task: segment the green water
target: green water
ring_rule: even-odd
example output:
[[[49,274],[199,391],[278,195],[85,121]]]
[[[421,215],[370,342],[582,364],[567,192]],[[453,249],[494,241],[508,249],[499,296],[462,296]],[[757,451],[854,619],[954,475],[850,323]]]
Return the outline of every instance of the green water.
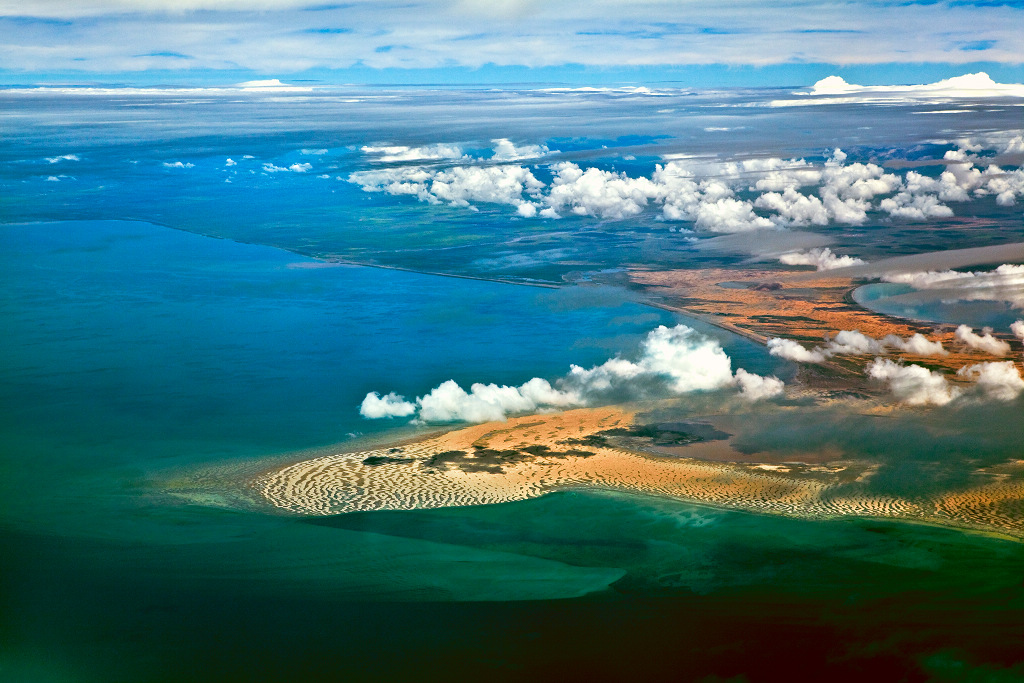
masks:
[[[823,523],[749,515],[642,497],[567,492],[520,503],[447,510],[366,513],[314,520],[256,520],[228,512],[215,526],[221,533],[234,528],[236,537],[141,548],[99,541],[63,541],[37,536],[7,536],[3,575],[19,589],[5,595],[5,671],[20,680],[449,680],[577,677],[581,680],[641,680],[671,674],[687,681],[709,675],[773,681],[797,668],[796,681],[821,676],[847,681],[871,674],[885,680],[925,680],[947,671],[1004,672],[1010,681],[1020,655],[1023,551],[1018,543],[924,527],[866,522]]]

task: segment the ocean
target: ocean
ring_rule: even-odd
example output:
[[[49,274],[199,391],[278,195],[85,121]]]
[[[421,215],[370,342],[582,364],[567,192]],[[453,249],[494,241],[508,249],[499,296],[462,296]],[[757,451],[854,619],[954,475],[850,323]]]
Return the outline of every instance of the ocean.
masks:
[[[716,509],[672,500],[599,491],[569,491],[502,505],[308,518],[276,514],[254,504],[243,483],[274,464],[423,434],[439,426],[362,418],[357,409],[368,391],[418,397],[445,380],[515,385],[633,354],[651,328],[684,323],[718,339],[736,366],[789,379],[794,368],[745,339],[650,305],[622,278],[622,267],[639,262],[664,267],[740,265],[750,254],[698,251],[665,221],[640,214],[612,220],[570,215],[550,223],[518,218],[502,203],[432,204],[410,195],[364,192],[347,175],[401,163],[367,160],[364,147],[462,141],[465,154],[490,153],[494,140],[508,136],[622,173],[649,173],[662,153],[728,154],[762,143],[765,131],[777,133],[765,153],[821,155],[834,130],[813,116],[754,107],[780,93],[573,94],[396,90],[263,100],[255,96],[2,94],[2,105],[20,116],[3,145],[0,182],[0,678],[13,681],[549,680],[780,680],[798,669],[835,680],[953,680],[964,670],[994,680],[1020,678],[1024,551],[1018,542],[962,531],[871,520],[810,521]],[[885,253],[879,225],[822,229],[836,239]],[[912,148],[953,120],[941,114],[913,118],[898,134]],[[861,149],[887,149],[896,133],[882,126],[853,135]],[[564,113],[582,97],[595,105],[586,124]],[[861,122],[865,113],[844,107],[838,118]],[[975,111],[954,120],[968,128],[984,117]],[[511,102],[516,113],[503,129],[495,123]],[[993,110],[983,122],[999,124],[1012,115]],[[736,132],[721,138],[705,129],[731,126]],[[923,228],[901,245],[932,239]],[[966,237],[950,224],[950,246]]]

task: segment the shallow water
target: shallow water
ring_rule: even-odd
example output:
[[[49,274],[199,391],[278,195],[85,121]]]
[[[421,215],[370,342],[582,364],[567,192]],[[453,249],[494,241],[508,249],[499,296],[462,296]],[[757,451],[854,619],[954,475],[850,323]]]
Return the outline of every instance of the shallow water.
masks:
[[[867,309],[890,316],[928,322],[956,324],[965,324],[979,328],[988,326],[1001,331],[1007,330],[1011,323],[1024,317],[1024,311],[1012,308],[1008,302],[1000,301],[963,300],[927,291],[918,291],[908,285],[893,283],[872,283],[857,288],[853,293],[854,300]]]

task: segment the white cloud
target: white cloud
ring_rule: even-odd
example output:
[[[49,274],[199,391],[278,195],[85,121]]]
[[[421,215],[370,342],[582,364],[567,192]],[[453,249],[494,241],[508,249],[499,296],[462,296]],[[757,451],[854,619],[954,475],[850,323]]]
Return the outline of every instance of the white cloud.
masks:
[[[959,388],[951,386],[943,375],[918,365],[902,365],[887,359],[877,358],[867,369],[867,374],[873,379],[886,382],[890,390],[898,400],[909,405],[945,405],[957,398],[962,393]]]
[[[636,363],[618,358],[614,358],[599,366],[586,370],[577,366],[573,366],[568,377],[571,385],[601,391],[613,388],[620,380],[629,380],[642,376],[660,376],[666,380],[671,391],[681,393],[718,389],[733,384],[731,360],[717,342],[701,335],[685,325],[678,325],[672,328],[660,326],[650,333],[641,345],[641,358]]]
[[[818,81],[812,88],[812,94],[830,94],[855,92],[879,95],[890,94],[897,98],[922,98],[929,99],[937,97],[976,98],[987,98],[1004,96],[1015,97],[1024,97],[1024,84],[1001,84],[996,82],[984,71],[938,81],[934,83],[917,85],[875,86],[863,86],[848,84],[840,77],[834,76]]]
[[[941,102],[999,97],[1024,97],[1024,84],[1005,84],[994,82],[987,73],[979,72],[955,77],[928,84],[881,86],[866,86],[851,84],[838,76],[830,76],[818,81],[807,91],[795,92],[801,99],[772,101],[771,106],[788,106],[834,104],[892,104],[902,102],[929,101]]]
[[[225,162],[225,166],[228,167],[236,166],[237,162],[230,158],[227,158]]]
[[[255,80],[238,83],[235,87],[244,91],[259,92],[311,92],[313,88],[306,86],[297,86],[285,83],[276,78],[272,79]]]
[[[993,337],[991,328],[983,328],[981,336],[974,332],[972,328],[966,325],[959,325],[955,332],[955,336],[957,340],[967,345],[969,348],[998,356],[1004,356],[1009,354],[1010,350],[1010,346],[1007,342]]]
[[[356,172],[349,175],[348,180],[361,186],[364,191],[371,192],[381,191],[394,195],[413,195],[424,201],[435,204],[445,202],[455,206],[469,207],[471,201],[504,204],[520,207],[530,201],[523,195],[534,196],[544,187],[527,168],[512,165],[480,167],[470,166],[458,166],[445,170],[435,170],[417,166],[371,171]],[[520,215],[532,215],[530,209],[518,208]]]
[[[327,154],[329,150],[321,148],[317,149],[312,149],[304,148],[299,151],[303,155],[314,156],[318,156]]]
[[[80,161],[80,159],[77,155],[73,154],[66,154],[59,156],[51,157],[47,157],[46,161],[51,164],[55,164],[64,161]]]
[[[775,223],[786,226],[826,225],[829,220],[829,215],[821,200],[817,197],[804,195],[790,187],[785,189],[783,193],[773,192],[768,192],[760,196],[754,203],[755,207],[773,211],[777,217]]]
[[[550,185],[537,180],[527,169],[506,164],[502,175],[531,174],[519,193],[478,200],[513,205],[521,216],[554,219],[567,214],[617,220],[633,217],[660,205],[664,220],[693,222],[697,229],[709,232],[732,233],[835,223],[861,226],[871,211],[884,211],[901,220],[919,221],[952,216],[954,212],[943,201],[968,201],[975,197],[994,196],[999,204],[1010,205],[1024,192],[1024,169],[1005,171],[993,165],[981,172],[963,152],[952,150],[946,154],[947,168],[937,179],[910,170],[904,178],[873,163],[846,163],[847,155],[836,148],[822,166],[816,167],[802,159],[761,158],[721,161],[678,154],[644,178],[563,161],[547,166],[553,176]],[[349,178],[365,190],[414,195],[420,200],[432,203],[447,201],[466,208],[481,193],[471,192],[451,200],[429,186],[435,181],[447,182],[443,174],[462,174],[460,185],[488,171],[489,163],[539,157],[549,152],[545,145],[516,145],[505,138],[497,138],[491,159],[475,159],[463,154],[458,145],[439,144],[420,147],[392,146],[362,147],[375,162],[406,163],[453,159],[469,163],[444,170],[416,165],[353,173]],[[752,201],[737,195],[741,192],[763,192]],[[839,263],[824,259],[812,264],[840,267]],[[817,185],[817,196],[797,189]]]
[[[1015,336],[1022,341],[1024,341],[1024,320],[1018,320],[1010,324],[1010,329]]]
[[[954,216],[952,209],[940,202],[937,197],[929,195],[913,195],[908,192],[900,192],[893,197],[881,200],[879,208],[895,217],[908,220],[923,221],[932,218],[942,218]]]
[[[393,392],[382,397],[376,392],[371,392],[366,395],[359,409],[360,415],[366,418],[374,419],[396,417],[403,417],[411,415],[416,411],[416,405],[403,399],[405,398]]]
[[[361,151],[365,154],[372,157],[374,161],[382,163],[459,159],[469,159],[458,145],[440,143],[425,146],[415,147],[396,145],[372,146],[361,146]]]
[[[771,355],[796,362],[809,363],[822,363],[833,356],[840,355],[870,355],[887,354],[891,349],[914,355],[925,356],[947,355],[948,353],[939,341],[931,341],[918,333],[904,339],[896,335],[888,335],[881,339],[872,338],[856,330],[844,330],[839,332],[824,345],[809,350],[793,340],[778,338],[768,339],[767,346]]]
[[[880,194],[889,194],[902,185],[899,176],[887,172],[881,167],[872,163],[859,163],[843,164],[848,156],[837,148],[830,159],[826,161],[823,173],[823,190],[834,192],[840,199],[869,200]]]
[[[519,207],[524,203],[523,193],[534,194],[539,191],[542,185],[527,168],[515,166],[497,166],[493,167],[456,167],[434,174],[429,193],[440,201],[446,201],[456,206],[468,206],[473,201],[507,204]]]
[[[897,399],[910,405],[945,405],[956,399],[977,396],[990,400],[1009,401],[1015,400],[1024,390],[1024,382],[1015,364],[1010,361],[980,363],[961,368],[957,374],[960,378],[975,382],[975,391],[967,392],[950,384],[943,375],[917,365],[902,365],[887,359],[877,358],[867,369],[868,375],[874,379],[886,382]]]
[[[420,422],[478,422],[502,420],[508,415],[583,406],[611,397],[624,395],[634,397],[678,395],[699,391],[711,391],[735,387],[744,399],[754,401],[776,397],[784,391],[784,384],[775,377],[764,377],[739,369],[733,374],[730,359],[717,341],[703,336],[683,324],[671,328],[661,326],[650,332],[641,344],[637,361],[616,357],[588,369],[573,365],[568,373],[553,386],[546,380],[536,377],[517,387],[474,383],[468,392],[450,379],[411,403],[392,393],[382,398],[376,393],[368,394],[359,410],[367,418],[414,415]]]
[[[844,330],[837,333],[824,350],[827,355],[861,355],[885,353],[886,347],[884,342],[870,337],[856,330]]]
[[[451,422],[455,421],[476,422],[499,421],[504,420],[508,414],[535,412],[540,409],[562,408],[582,405],[582,399],[572,394],[555,390],[543,379],[535,378],[519,387],[474,383],[468,393],[452,380],[446,381],[424,396],[417,399],[418,419],[423,422]]]
[[[1005,301],[1017,308],[1024,308],[1024,265],[1004,264],[991,271],[926,271],[906,273],[887,273],[881,278],[888,282],[907,284],[915,289],[933,291],[946,297],[966,300]]]
[[[1024,390],[1024,381],[1014,363],[1010,361],[990,362],[966,366],[960,369],[957,374],[962,377],[974,380],[978,388],[987,398],[1004,401],[1011,401],[1017,398]]]
[[[901,338],[895,335],[888,335],[881,340],[884,345],[904,352],[912,355],[925,356],[935,356],[948,355],[948,351],[944,349],[941,342],[929,340],[919,333],[917,333],[907,338]]]
[[[714,232],[743,232],[753,230],[776,227],[772,220],[756,215],[750,202],[737,200],[732,198],[723,198],[712,202],[703,202],[698,205],[695,212],[695,224],[698,228]]]
[[[784,253],[779,258],[780,262],[787,265],[813,265],[819,271],[865,264],[866,262],[860,259],[846,255],[840,256],[835,254],[828,248],[815,248],[805,251]]]
[[[812,350],[808,350],[797,342],[788,339],[778,338],[773,338],[768,340],[767,345],[771,355],[796,362],[805,363],[822,363],[827,359],[827,355],[819,348]]]
[[[294,173],[306,173],[312,169],[312,165],[307,162],[292,164],[286,167],[276,165],[269,162],[267,162],[262,165],[262,170],[266,173],[293,172]]]
[[[748,372],[742,368],[738,368],[735,373],[735,381],[740,390],[741,395],[748,400],[755,401],[777,397],[783,394],[785,385],[782,381],[773,376],[766,377]]]
[[[801,187],[818,185],[822,177],[822,172],[803,159],[798,159],[783,160],[779,159],[774,161],[782,162],[769,165],[764,163],[759,169],[748,168],[749,171],[757,170],[763,174],[750,189],[760,191],[783,192],[788,189],[796,189]]]
[[[550,151],[546,145],[533,145],[527,144],[517,146],[507,139],[502,138],[492,140],[493,146],[493,154],[491,158],[492,161],[515,161],[527,159],[535,159],[547,155]]]
[[[645,209],[649,199],[659,196],[659,188],[655,183],[645,178],[631,178],[625,175],[592,168],[582,170],[576,163],[562,162],[551,167],[555,174],[546,199],[548,206],[557,213],[567,210],[576,215],[588,215],[604,218],[619,219],[639,214]]]
[[[166,168],[176,168],[180,169],[193,168],[194,164],[190,163],[186,163],[179,161],[173,162],[163,162],[163,166]]]

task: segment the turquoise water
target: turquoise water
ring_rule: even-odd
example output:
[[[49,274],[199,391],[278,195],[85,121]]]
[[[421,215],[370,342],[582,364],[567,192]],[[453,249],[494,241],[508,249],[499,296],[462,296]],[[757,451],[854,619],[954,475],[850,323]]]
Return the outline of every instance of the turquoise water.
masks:
[[[1005,332],[1011,323],[1024,317],[1024,311],[1012,308],[1008,302],[996,301],[973,301],[948,298],[950,294],[916,290],[908,285],[893,283],[874,283],[861,286],[854,291],[853,296],[856,301],[866,308],[886,315],[930,322],[957,324],[966,324],[978,328],[987,326]]]

